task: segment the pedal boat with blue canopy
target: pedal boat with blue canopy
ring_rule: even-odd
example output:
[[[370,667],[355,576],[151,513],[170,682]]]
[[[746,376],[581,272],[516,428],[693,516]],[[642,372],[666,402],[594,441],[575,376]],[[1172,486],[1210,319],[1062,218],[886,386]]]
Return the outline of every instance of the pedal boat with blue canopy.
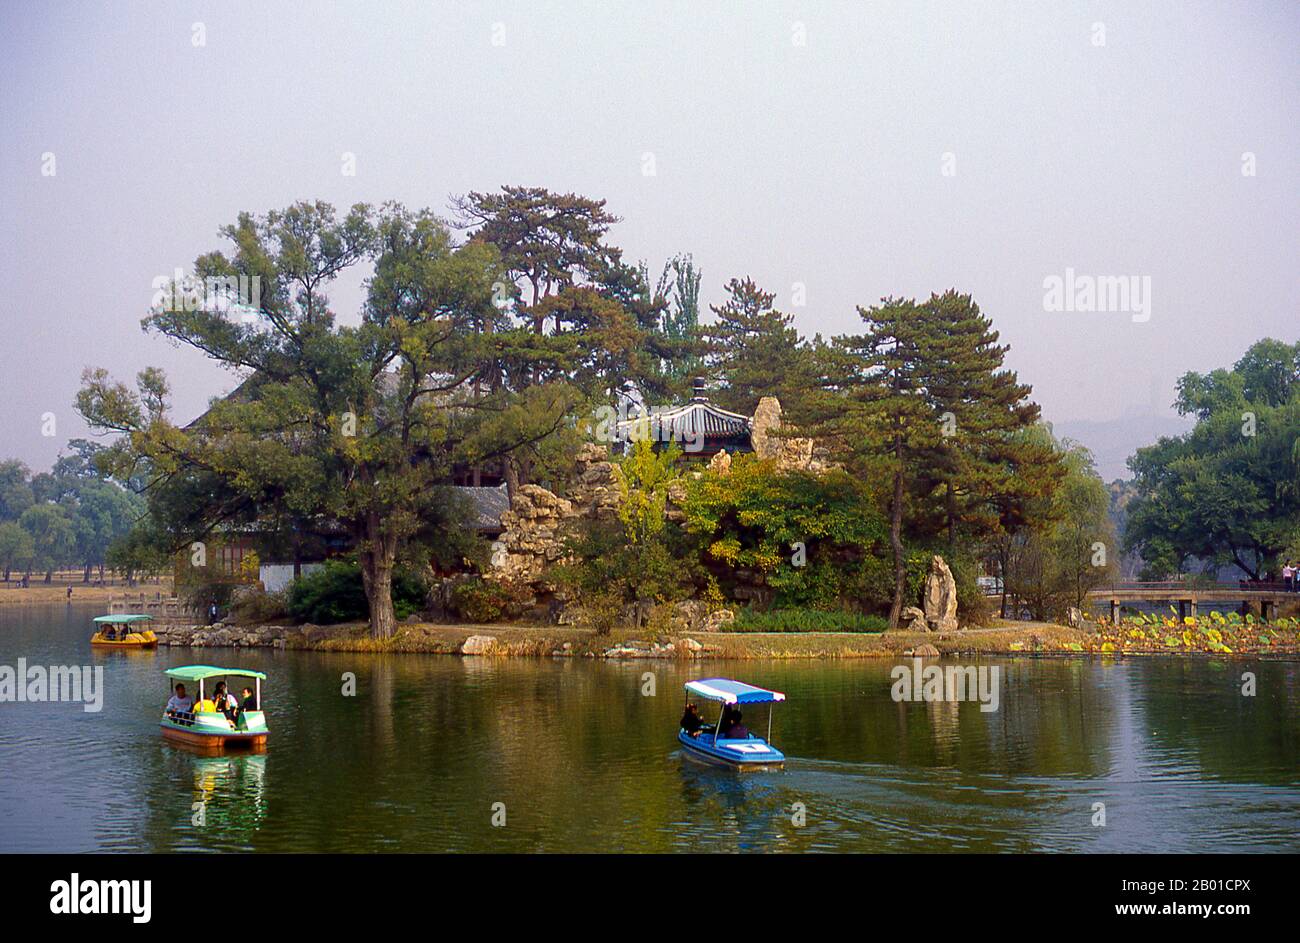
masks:
[[[93,621],[97,630],[91,635],[90,644],[97,647],[127,649],[157,648],[158,640],[154,632],[142,624],[150,621],[152,616],[145,614],[113,614],[96,617]]]
[[[164,738],[189,747],[218,753],[226,747],[248,747],[256,750],[264,748],[269,733],[262,705],[261,681],[267,677],[264,673],[246,669],[233,669],[202,665],[175,667],[166,671],[170,691],[178,681],[197,687],[193,710],[189,712],[164,712],[160,722],[161,731]],[[216,679],[224,679],[230,692],[232,679],[253,679],[255,709],[238,709],[232,718],[217,708],[205,689],[206,682]]]
[[[786,699],[784,694],[726,678],[711,678],[691,681],[685,684],[688,705],[692,696],[722,704],[718,724],[706,724],[695,736],[679,727],[678,740],[690,758],[743,771],[758,769],[780,769],[784,767],[785,755],[770,745],[773,705]],[[768,704],[768,730],[767,739],[748,733],[740,739],[717,734],[729,708],[753,704]]]

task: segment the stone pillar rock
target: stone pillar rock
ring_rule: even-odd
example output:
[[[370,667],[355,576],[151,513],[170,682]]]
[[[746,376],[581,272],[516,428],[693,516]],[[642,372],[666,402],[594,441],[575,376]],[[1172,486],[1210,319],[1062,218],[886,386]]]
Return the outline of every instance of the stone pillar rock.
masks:
[[[957,630],[959,626],[957,615],[957,595],[955,581],[950,569],[941,556],[935,555],[932,559],[929,573],[925,581],[923,605],[926,622],[931,630],[944,632]]]

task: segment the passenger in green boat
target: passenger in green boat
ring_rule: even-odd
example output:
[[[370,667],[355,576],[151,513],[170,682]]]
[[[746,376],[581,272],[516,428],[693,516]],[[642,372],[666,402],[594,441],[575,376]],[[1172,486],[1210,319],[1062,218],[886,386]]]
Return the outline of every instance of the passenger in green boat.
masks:
[[[256,711],[260,709],[253,691],[250,687],[245,686],[242,690],[242,694],[243,700],[241,710],[246,711]]]
[[[214,703],[216,710],[222,712],[233,725],[235,723],[240,704],[233,694],[228,693],[225,681],[216,683],[214,695]]]
[[[179,683],[175,685],[174,693],[169,699],[166,706],[166,712],[170,717],[179,714],[190,714],[193,710],[193,699],[187,695],[184,683]]]

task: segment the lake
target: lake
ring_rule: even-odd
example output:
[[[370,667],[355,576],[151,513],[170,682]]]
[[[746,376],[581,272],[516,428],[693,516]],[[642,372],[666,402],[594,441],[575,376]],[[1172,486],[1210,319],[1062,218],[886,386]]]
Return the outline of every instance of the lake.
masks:
[[[1117,852],[1300,851],[1300,663],[1192,658],[1072,659],[984,659],[1001,669],[999,710],[983,713],[978,703],[893,702],[890,672],[898,660],[697,662],[502,659],[218,649],[92,653],[88,643],[93,605],[0,608],[0,665],[95,665],[104,667],[104,709],[92,714],[73,703],[0,703],[0,851],[588,852],[593,851]],[[167,694],[163,668],[192,662],[267,671],[263,694],[272,734],[266,754],[202,757],[162,742],[156,722]],[[696,765],[680,756],[675,737],[684,681],[718,674],[785,691],[789,701],[776,707],[773,740],[789,757],[785,771],[740,774]],[[752,729],[765,730],[766,707],[746,710]],[[1256,674],[1256,696],[1242,696],[1242,674]],[[356,675],[356,696],[342,696],[344,672]],[[643,695],[650,671],[656,695]]]

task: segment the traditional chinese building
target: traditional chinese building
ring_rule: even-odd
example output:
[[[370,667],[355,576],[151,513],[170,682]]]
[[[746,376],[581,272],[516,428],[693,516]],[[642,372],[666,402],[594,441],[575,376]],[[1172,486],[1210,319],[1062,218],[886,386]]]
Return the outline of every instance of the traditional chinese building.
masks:
[[[755,451],[752,440],[753,420],[749,417],[723,409],[709,402],[705,390],[705,380],[697,377],[693,382],[693,396],[687,404],[666,409],[655,408],[617,424],[616,441],[626,449],[633,443],[648,439],[656,450],[676,442],[686,458],[708,460],[724,449],[730,454]]]

